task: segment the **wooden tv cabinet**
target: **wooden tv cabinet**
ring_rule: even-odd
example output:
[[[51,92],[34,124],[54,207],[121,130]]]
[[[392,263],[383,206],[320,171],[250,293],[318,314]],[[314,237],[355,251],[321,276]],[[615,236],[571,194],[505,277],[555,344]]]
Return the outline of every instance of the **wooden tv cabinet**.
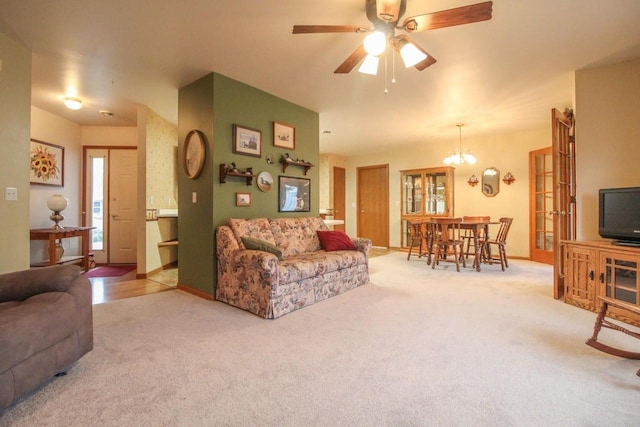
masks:
[[[620,306],[630,305],[637,308],[636,312],[625,309],[613,304],[609,306],[608,315],[620,321],[640,327],[640,262],[640,248],[614,245],[610,242],[602,241],[562,241],[563,261],[562,272],[565,278],[564,298],[565,302],[594,312],[599,311],[602,303],[601,298],[623,302]]]

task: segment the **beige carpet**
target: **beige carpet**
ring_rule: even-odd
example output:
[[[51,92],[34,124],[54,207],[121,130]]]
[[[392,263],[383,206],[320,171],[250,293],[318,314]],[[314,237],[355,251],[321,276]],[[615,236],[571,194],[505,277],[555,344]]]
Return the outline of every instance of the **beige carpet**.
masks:
[[[95,349],[77,363],[67,376],[56,378],[0,416],[1,426],[130,426],[480,426],[638,426],[640,419],[640,379],[635,375],[640,363],[603,354],[583,344],[591,333],[595,315],[551,299],[552,268],[524,261],[513,261],[505,274],[496,266],[485,266],[481,274],[470,269],[457,273],[452,265],[434,270],[418,260],[407,261],[404,252],[371,258],[371,283],[270,322],[218,302],[210,302],[176,290],[95,306]],[[638,341],[618,341],[620,333],[607,330],[603,337],[638,348]]]

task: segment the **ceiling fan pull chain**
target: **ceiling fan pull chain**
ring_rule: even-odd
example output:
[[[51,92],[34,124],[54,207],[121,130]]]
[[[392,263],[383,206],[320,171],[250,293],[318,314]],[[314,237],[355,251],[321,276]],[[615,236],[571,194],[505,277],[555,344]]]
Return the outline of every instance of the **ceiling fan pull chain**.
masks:
[[[388,94],[387,81],[387,56],[385,53],[384,58],[384,87],[385,85],[384,92],[386,94]]]
[[[395,51],[392,51],[392,78],[391,83],[394,84],[396,83],[395,72]]]

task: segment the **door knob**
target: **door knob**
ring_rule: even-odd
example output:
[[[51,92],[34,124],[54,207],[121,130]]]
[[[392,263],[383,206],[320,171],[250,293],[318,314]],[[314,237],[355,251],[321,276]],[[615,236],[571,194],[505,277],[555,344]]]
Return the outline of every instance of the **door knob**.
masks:
[[[364,213],[364,210],[361,210],[360,213]]]
[[[120,216],[116,214],[112,214],[112,218],[114,219],[118,219],[119,217]]]

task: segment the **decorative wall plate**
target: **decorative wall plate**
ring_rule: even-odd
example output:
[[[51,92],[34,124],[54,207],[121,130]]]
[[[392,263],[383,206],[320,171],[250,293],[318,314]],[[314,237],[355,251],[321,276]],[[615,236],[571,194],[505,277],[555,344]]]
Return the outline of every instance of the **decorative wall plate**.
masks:
[[[257,181],[258,188],[262,191],[265,192],[269,191],[272,187],[273,183],[273,179],[272,175],[268,172],[267,171],[263,171],[258,174]]]
[[[183,148],[183,164],[185,173],[188,178],[193,179],[197,178],[203,169],[206,151],[205,142],[205,137],[203,133],[197,129],[193,129],[186,136]]]

